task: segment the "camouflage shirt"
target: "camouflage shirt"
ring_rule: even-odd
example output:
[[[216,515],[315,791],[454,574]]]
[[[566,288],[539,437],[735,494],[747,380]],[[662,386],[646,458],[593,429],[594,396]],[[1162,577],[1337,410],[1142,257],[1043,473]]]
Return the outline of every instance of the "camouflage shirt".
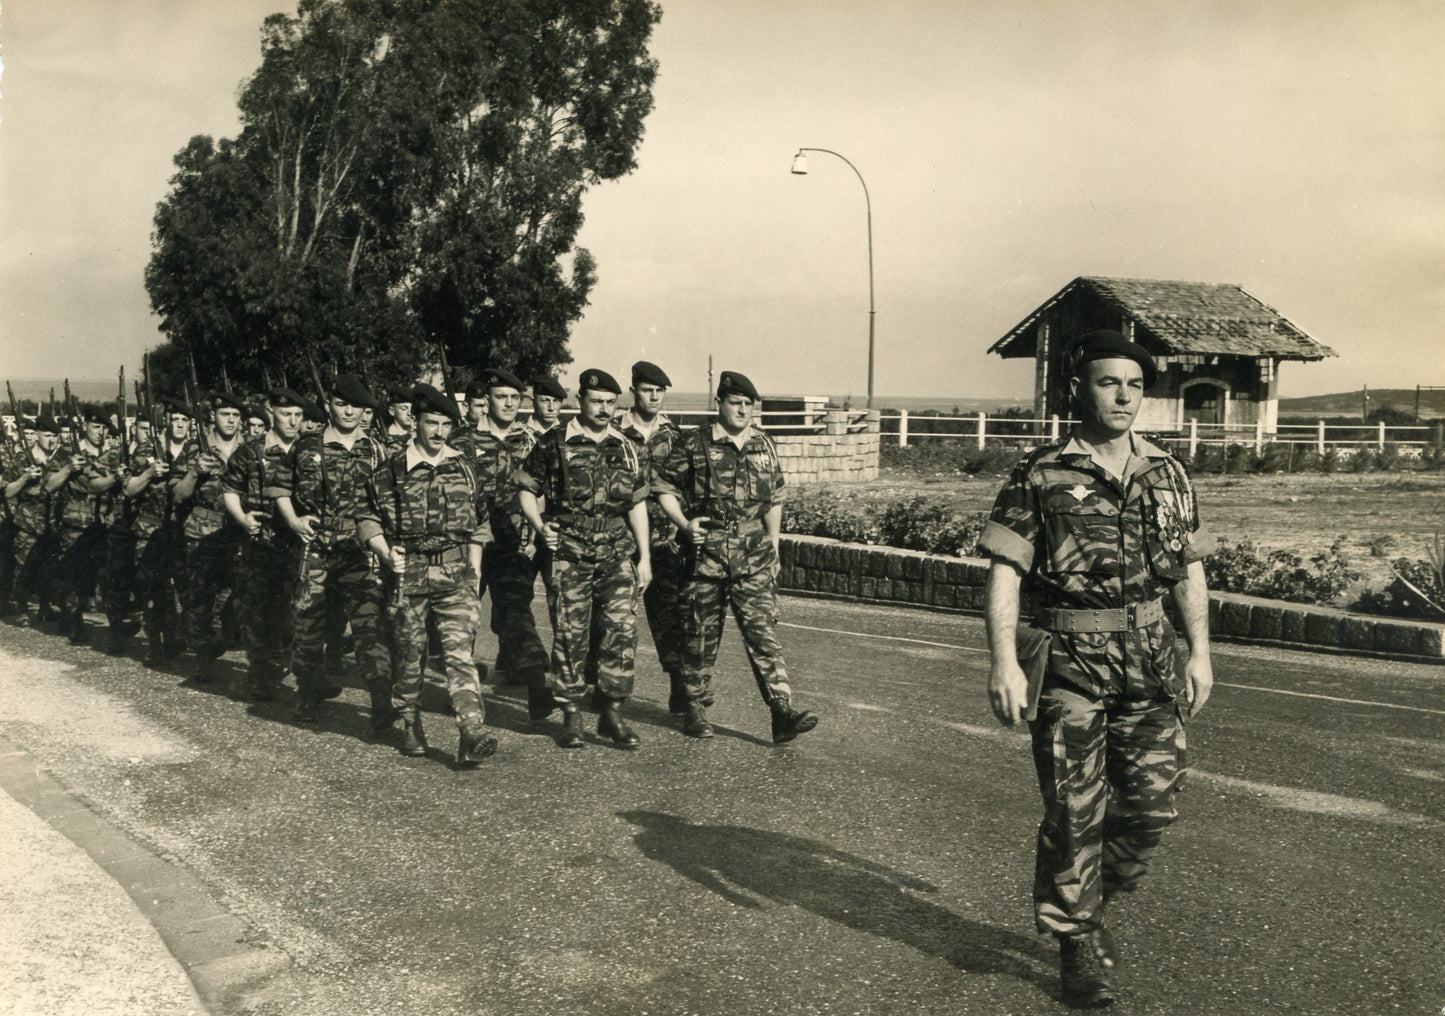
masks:
[[[655,482],[659,469],[666,460],[675,444],[682,438],[682,430],[665,414],[658,414],[650,434],[643,433],[630,412],[619,417],[618,426],[621,431],[638,449],[649,485]],[[651,541],[654,545],[670,541],[675,536],[676,528],[653,497],[648,504]]]
[[[77,465],[63,484],[52,493],[52,504],[57,524],[83,529],[97,522],[101,495],[91,490],[89,484],[94,480],[113,475],[104,461],[102,452],[82,439],[77,449],[62,445],[47,463],[47,478],[72,463]]]
[[[1016,566],[1025,577],[1024,589],[1043,607],[1074,609],[1116,608],[1156,599],[1186,576],[1187,566],[1214,551],[1214,539],[1199,520],[1194,489],[1182,464],[1167,451],[1137,436],[1131,436],[1133,449],[1122,480],[1112,476],[1094,461],[1087,448],[1073,436],[1033,452],[1018,464],[1000,492],[979,543],[980,551]]]
[[[276,498],[289,489],[290,459],[295,443],[289,445],[282,442],[273,430],[268,430],[263,436],[249,440],[234,452],[228,461],[222,480],[222,493],[234,493],[240,497],[242,510],[263,512],[267,522],[274,522],[273,512]]]
[[[277,478],[276,484],[282,495],[291,497],[297,514],[318,516],[323,529],[346,530],[345,536],[353,535],[355,520],[365,498],[365,484],[383,458],[369,435],[358,430],[349,449],[342,441],[339,434],[329,426],[323,432],[299,438],[294,446],[290,472]]]
[[[430,553],[470,543],[481,545],[488,541],[488,533],[481,482],[469,458],[455,449],[445,448],[436,464],[423,459],[414,444],[380,462],[365,484],[365,497],[357,516],[357,536],[364,544],[380,534],[392,545],[400,544],[410,550]]]
[[[644,500],[649,490],[644,468],[633,445],[622,433],[609,426],[599,439],[593,436],[574,420],[565,427],[554,428],[542,437],[516,472],[514,478],[517,486],[547,500],[548,513],[622,517],[634,505]]]
[[[473,466],[482,491],[482,498],[493,536],[500,547],[515,549],[527,540],[527,528],[520,511],[514,475],[517,468],[530,452],[537,438],[525,425],[514,422],[505,430],[499,431],[492,428],[489,417],[484,416],[478,426],[469,426],[454,431],[449,443],[451,447],[465,454]]]
[[[153,478],[131,501],[130,513],[134,515],[140,526],[152,528],[162,525],[171,518],[173,506],[173,489],[181,474],[175,466],[196,453],[197,445],[193,439],[187,439],[177,451],[169,441],[149,442],[137,449],[130,459],[129,476],[133,477],[145,472],[159,456],[170,470],[164,477]]]
[[[186,474],[195,468],[198,476],[188,503],[190,507],[183,532],[188,539],[200,539],[219,531],[225,524],[226,516],[223,499],[224,474],[230,460],[245,442],[238,440],[228,450],[213,431],[209,435],[210,452],[222,461],[221,473],[200,474],[198,462],[203,452],[198,441],[188,442],[177,463],[178,470]]]
[[[47,456],[37,443],[27,453],[29,460],[42,469],[42,476],[22,487],[15,496],[11,505],[15,525],[33,535],[44,534],[48,528],[50,496],[44,491],[44,473],[48,471],[50,462],[54,455]],[[7,474],[7,484],[18,478],[29,465],[23,461],[13,475]]]
[[[657,467],[651,484],[655,492],[673,494],[679,498],[688,517],[706,516],[721,521],[762,519],[772,507],[783,501],[784,476],[773,440],[761,430],[751,426],[744,434],[741,445],[735,443],[720,424],[712,423],[680,433],[664,460]]]

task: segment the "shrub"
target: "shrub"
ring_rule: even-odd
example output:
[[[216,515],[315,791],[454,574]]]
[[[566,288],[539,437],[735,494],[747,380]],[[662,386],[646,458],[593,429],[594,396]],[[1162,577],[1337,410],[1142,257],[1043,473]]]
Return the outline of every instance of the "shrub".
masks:
[[[966,556],[972,555],[987,518],[982,512],[966,518],[958,516],[945,502],[930,500],[920,496],[907,501],[890,504],[879,514],[878,525],[879,541],[889,546],[947,555]]]
[[[1296,554],[1286,550],[1275,550],[1262,554],[1252,541],[1245,540],[1233,545],[1223,545],[1203,562],[1210,589],[1302,603],[1329,604],[1341,595],[1349,585],[1359,579],[1359,574],[1352,569],[1341,549],[1346,538],[1341,535],[1329,549],[1310,558],[1308,564]]]
[[[880,448],[880,465],[908,470],[922,475],[993,474],[1007,474],[1034,445],[989,441],[983,450],[979,450],[973,438],[924,438],[910,443],[907,448],[899,448],[895,442],[884,441]]]
[[[1352,605],[1354,609],[1370,613],[1435,621],[1445,619],[1445,587],[1442,583],[1439,571],[1427,560],[1400,558],[1391,563],[1396,576],[1382,591],[1368,590]]]
[[[878,541],[878,527],[870,512],[829,489],[803,490],[784,502],[782,527],[785,532],[801,535],[821,536],[852,543],[874,543]]]

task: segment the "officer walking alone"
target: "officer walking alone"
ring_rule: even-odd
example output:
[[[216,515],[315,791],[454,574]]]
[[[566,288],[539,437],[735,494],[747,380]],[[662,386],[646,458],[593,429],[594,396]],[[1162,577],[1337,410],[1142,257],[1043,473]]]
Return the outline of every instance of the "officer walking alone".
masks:
[[[1036,926],[1060,941],[1062,996],[1072,1006],[1089,1009],[1112,1004],[1119,953],[1104,917],[1107,903],[1139,886],[1166,826],[1176,817],[1175,798],[1183,772],[1185,718],[1202,710],[1212,687],[1206,585],[1201,561],[1213,548],[1213,539],[1199,522],[1193,489],[1184,468],[1170,453],[1133,434],[1131,428],[1157,371],[1149,352],[1117,332],[1093,331],[1079,338],[1066,362],[1080,423],[1065,441],[1039,449],[1019,464],[999,494],[979,547],[991,557],[986,614],[991,654],[990,703],[999,720],[1011,726],[1032,709],[1018,646],[1041,646],[1038,667],[1045,667],[1030,735],[1045,814],[1038,832],[1034,893]],[[1176,668],[1176,634],[1164,610],[1163,596],[1171,595],[1191,650],[1182,674]],[[1018,630],[1021,588],[1033,596],[1037,634]]]

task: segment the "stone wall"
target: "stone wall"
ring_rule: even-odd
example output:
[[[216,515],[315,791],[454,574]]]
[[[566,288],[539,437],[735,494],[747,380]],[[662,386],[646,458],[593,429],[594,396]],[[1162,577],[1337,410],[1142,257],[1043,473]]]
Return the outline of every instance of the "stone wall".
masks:
[[[871,480],[877,478],[879,465],[879,419],[877,411],[871,411],[861,425],[850,428],[846,410],[827,410],[823,433],[791,434],[783,433],[773,434],[782,468],[789,484],[800,485]]]
[[[824,538],[786,535],[782,538],[780,586],[784,591],[981,613],[984,606],[984,590],[989,564],[985,559],[944,557],[891,548],[842,543]],[[1210,633],[1228,639],[1426,659],[1445,663],[1445,625],[1355,614],[1331,608],[1281,602],[1234,594],[1210,593]]]

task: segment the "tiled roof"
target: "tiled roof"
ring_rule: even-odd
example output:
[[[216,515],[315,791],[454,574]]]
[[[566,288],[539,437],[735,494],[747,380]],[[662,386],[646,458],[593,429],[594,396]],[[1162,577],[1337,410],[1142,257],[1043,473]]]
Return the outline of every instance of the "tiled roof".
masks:
[[[989,351],[1008,357],[1034,356],[1036,334],[1033,326],[1040,317],[1076,291],[1084,291],[1125,314],[1135,322],[1135,338],[1156,353],[1180,354],[1185,353],[1268,356],[1297,360],[1317,360],[1337,354],[1311,337],[1296,325],[1237,285],[1079,276],[992,345]]]

